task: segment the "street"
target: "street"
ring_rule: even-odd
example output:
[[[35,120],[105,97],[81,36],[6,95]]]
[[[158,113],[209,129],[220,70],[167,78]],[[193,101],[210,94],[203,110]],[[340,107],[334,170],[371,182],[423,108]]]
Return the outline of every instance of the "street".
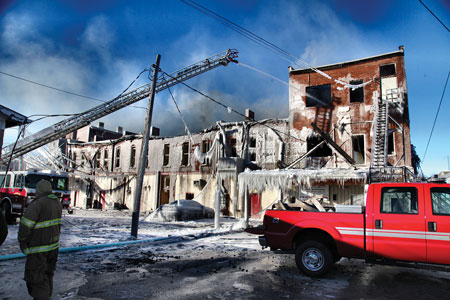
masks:
[[[142,236],[150,237],[152,231],[155,235],[171,237],[162,241],[145,243],[60,254],[55,275],[53,299],[243,299],[448,299],[450,295],[450,272],[366,264],[361,260],[342,259],[326,277],[320,279],[310,278],[298,272],[293,255],[273,253],[267,249],[262,250],[258,244],[256,236],[240,231],[223,230],[218,234],[204,231],[213,227],[213,220],[203,220],[198,222],[173,222],[161,224],[150,222],[140,222]],[[130,217],[122,212],[113,212],[101,217],[97,212],[78,212],[64,216],[61,247],[93,243],[115,242],[125,235],[130,226]],[[0,299],[29,299],[23,279],[24,258],[10,260],[0,261],[0,280],[1,284]],[[0,249],[0,256],[13,252],[18,225],[10,225],[8,239]],[[222,220],[222,227],[230,228],[235,219]]]

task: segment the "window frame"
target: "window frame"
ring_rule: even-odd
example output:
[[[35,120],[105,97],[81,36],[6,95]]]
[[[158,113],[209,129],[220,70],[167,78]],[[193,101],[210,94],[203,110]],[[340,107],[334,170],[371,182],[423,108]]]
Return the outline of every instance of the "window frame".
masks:
[[[351,87],[349,90],[349,102],[352,103],[365,103],[364,86],[353,90]],[[350,81],[350,84],[354,85],[358,85],[363,83],[363,80],[361,79],[357,80],[354,80]],[[352,101],[352,98],[356,98],[356,99]],[[361,95],[358,94],[362,93],[361,94]],[[361,97],[361,99],[358,98]]]
[[[430,198],[431,202],[432,214],[438,216],[450,216],[450,211],[447,215],[447,213],[437,213],[435,212],[435,208],[433,200],[433,190],[446,190],[449,195],[450,195],[450,188],[440,187],[434,187],[430,188]],[[450,202],[449,205],[450,207]]]
[[[322,107],[329,108],[327,107],[332,107],[332,101],[331,84],[321,84],[323,85],[308,86],[305,90],[306,94],[305,99],[305,106],[308,107],[318,107],[316,108]],[[319,92],[314,92],[315,90],[319,91],[320,88],[325,88],[328,90],[320,93],[326,93],[328,94],[329,91],[329,104],[328,101],[324,100],[328,100],[328,99],[321,99],[318,97],[316,97],[316,94],[319,94]],[[311,95],[325,103],[327,104],[325,105],[326,104],[317,103],[317,101],[308,96]]]
[[[415,187],[413,187],[389,186],[391,187],[382,187],[381,189],[380,208],[379,206],[380,212],[380,214],[399,215],[418,215],[419,213],[418,193],[418,189]],[[393,204],[392,203],[392,197],[390,198],[391,202],[390,204],[391,208],[391,211],[384,211],[383,207],[384,201],[384,194],[387,193],[406,193],[410,191],[411,195],[410,206],[411,212],[394,212],[392,208]],[[415,199],[416,212],[411,211],[413,210],[413,205]],[[394,190],[394,189],[398,191],[387,192],[389,191],[387,190]]]

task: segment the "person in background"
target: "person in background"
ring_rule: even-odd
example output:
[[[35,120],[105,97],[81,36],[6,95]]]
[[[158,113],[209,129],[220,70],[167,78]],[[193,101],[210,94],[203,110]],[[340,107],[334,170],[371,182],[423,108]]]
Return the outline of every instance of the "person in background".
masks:
[[[2,245],[8,234],[8,229],[6,219],[4,215],[2,210],[0,208],[0,245]]]
[[[24,213],[20,221],[18,236],[21,251],[27,256],[26,260],[24,278],[26,282],[29,294],[35,299],[50,299],[52,294],[53,286],[53,277],[58,256],[60,229],[61,231],[61,221],[62,209],[60,201],[56,196],[52,194],[51,183],[46,180],[40,180],[36,187],[36,197]]]

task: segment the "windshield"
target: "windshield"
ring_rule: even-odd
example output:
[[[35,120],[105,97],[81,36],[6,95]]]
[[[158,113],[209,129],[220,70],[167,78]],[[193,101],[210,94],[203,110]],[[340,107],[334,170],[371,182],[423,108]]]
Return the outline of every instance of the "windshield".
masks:
[[[68,178],[66,177],[53,176],[40,174],[29,174],[25,176],[25,187],[35,189],[38,182],[42,179],[43,179],[47,180],[51,182],[52,188],[53,191],[58,190],[68,190]]]

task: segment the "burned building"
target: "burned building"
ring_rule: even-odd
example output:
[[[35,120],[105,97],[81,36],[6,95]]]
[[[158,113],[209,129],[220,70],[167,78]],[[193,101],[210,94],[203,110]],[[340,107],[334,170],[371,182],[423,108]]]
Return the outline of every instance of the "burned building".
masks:
[[[219,192],[221,201],[221,214],[238,217],[256,216],[278,199],[289,197],[303,198],[320,194],[336,203],[363,204],[366,184],[371,182],[383,180],[407,181],[412,175],[408,105],[403,46],[398,51],[361,59],[307,69],[289,69],[289,115],[288,119],[254,121],[249,110],[246,120],[229,123],[219,122],[214,126],[196,134],[174,137],[152,136],[149,143],[148,162],[145,170],[141,211],[151,211],[163,204],[179,199],[194,199],[211,208]],[[111,140],[69,143],[69,148],[78,179],[72,197],[75,206],[86,207],[132,207],[142,135],[125,135]]]

